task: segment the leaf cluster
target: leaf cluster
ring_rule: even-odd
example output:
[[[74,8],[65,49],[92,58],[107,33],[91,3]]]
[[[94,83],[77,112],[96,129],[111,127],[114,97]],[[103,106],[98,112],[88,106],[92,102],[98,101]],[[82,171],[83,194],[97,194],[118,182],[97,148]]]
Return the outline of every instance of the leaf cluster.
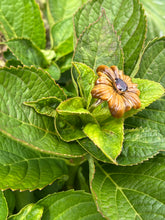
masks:
[[[0,30],[5,39],[0,45],[8,49],[3,54],[6,65],[0,68],[0,195],[0,219],[7,219],[85,219],[112,219],[116,220],[125,219],[164,219],[165,213],[165,153],[165,101],[164,97],[165,77],[165,37],[154,38],[151,42],[151,36],[156,37],[160,30],[156,21],[149,16],[149,28],[147,33],[146,16],[143,8],[138,0],[94,0],[90,1],[80,0],[49,0],[41,5],[42,11],[34,0],[25,1],[21,0],[0,0]],[[116,119],[111,116],[106,101],[92,110],[94,100],[91,95],[91,91],[97,78],[95,73],[98,66],[103,64],[108,66],[115,65],[132,78],[133,82],[138,84],[140,92],[141,108],[128,111],[122,118]]]

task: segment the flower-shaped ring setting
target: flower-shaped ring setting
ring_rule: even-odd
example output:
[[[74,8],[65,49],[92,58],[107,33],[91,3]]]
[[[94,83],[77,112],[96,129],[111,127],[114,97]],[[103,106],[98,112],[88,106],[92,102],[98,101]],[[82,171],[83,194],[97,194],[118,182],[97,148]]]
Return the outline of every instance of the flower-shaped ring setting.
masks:
[[[140,93],[139,89],[137,88],[137,84],[133,83],[130,77],[126,75],[124,75],[122,70],[118,70],[117,66],[113,66],[109,67],[105,65],[100,65],[97,69],[96,71],[99,77],[98,78],[95,83],[95,85],[91,92],[93,98],[96,98],[103,101],[107,101],[112,116],[116,118],[118,118],[122,117],[124,113],[128,111],[132,108],[137,109],[141,107],[141,102],[139,97]]]

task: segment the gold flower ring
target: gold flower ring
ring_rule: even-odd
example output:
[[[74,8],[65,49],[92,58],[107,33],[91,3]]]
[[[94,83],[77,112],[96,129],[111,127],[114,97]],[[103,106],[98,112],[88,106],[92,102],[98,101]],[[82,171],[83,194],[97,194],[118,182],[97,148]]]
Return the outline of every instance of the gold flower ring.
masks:
[[[124,113],[128,111],[132,108],[137,109],[141,107],[141,102],[139,98],[140,92],[138,88],[137,89],[137,84],[133,83],[130,77],[126,75],[124,75],[122,70],[118,70],[117,66],[113,66],[109,67],[105,65],[100,65],[97,69],[96,71],[99,77],[96,81],[94,87],[91,92],[93,98],[98,98],[98,99],[103,101],[107,101],[112,116],[116,118],[118,118],[122,117]]]

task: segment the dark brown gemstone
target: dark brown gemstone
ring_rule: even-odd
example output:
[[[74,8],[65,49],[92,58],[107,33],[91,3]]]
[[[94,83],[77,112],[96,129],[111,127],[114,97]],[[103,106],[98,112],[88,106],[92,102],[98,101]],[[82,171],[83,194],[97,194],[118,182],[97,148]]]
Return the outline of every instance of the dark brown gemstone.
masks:
[[[128,86],[127,85],[122,79],[118,78],[116,80],[115,78],[115,83],[118,90],[124,92],[128,89]]]

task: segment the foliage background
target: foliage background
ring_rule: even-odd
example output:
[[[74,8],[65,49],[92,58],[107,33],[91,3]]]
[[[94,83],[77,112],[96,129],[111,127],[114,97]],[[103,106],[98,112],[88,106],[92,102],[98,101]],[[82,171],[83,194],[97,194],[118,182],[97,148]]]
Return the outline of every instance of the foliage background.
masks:
[[[80,218],[85,219],[164,219],[165,213],[165,167],[164,162],[165,106],[163,97],[165,82],[165,36],[165,24],[164,17],[165,5],[164,1],[141,1],[146,11],[148,26],[146,35],[146,18],[143,8],[137,0],[121,0],[117,1],[105,0],[94,0],[82,5],[88,1],[59,1],[51,0],[40,2],[40,9],[34,0],[27,1],[21,0],[0,0],[0,29],[3,34],[1,45],[3,52],[3,66],[0,70],[0,170],[0,219],[76,219]],[[133,77],[133,81],[137,83],[141,92],[141,98],[142,106],[140,110],[131,110],[122,118],[117,120],[111,117],[105,103],[97,108],[92,113],[88,110],[93,101],[90,92],[96,79],[95,70],[99,64],[105,64],[109,66],[115,64],[127,74]]]

